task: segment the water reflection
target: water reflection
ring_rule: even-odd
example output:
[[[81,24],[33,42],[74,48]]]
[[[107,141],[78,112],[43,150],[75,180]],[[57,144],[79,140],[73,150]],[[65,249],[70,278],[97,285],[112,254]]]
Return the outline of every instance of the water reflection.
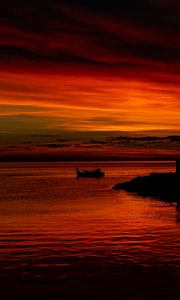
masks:
[[[133,167],[125,164],[114,167],[108,164],[104,165],[107,176],[101,180],[81,180],[77,181],[74,177],[74,166],[66,168],[56,164],[55,168],[51,166],[43,165],[29,169],[25,164],[22,170],[8,167],[8,176],[1,176],[0,187],[1,196],[0,207],[0,281],[2,299],[31,299],[36,296],[43,299],[113,299],[179,299],[180,295],[179,277],[180,273],[180,240],[179,215],[180,209],[179,205],[175,206],[152,198],[144,198],[123,192],[117,192],[110,188],[117,182],[126,180],[138,174],[146,174],[154,168],[166,171],[172,169],[166,165],[137,165]]]

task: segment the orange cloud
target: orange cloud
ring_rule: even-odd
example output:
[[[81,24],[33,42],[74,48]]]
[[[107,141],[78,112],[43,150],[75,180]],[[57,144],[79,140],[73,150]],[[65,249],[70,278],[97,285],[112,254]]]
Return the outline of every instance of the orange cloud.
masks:
[[[87,1],[83,5],[82,1],[78,1],[75,7],[71,1],[61,1],[61,4],[44,1],[28,3],[17,2],[10,5],[6,4],[2,7],[3,20],[0,32],[1,36],[0,45],[0,61],[1,65],[0,76],[0,132],[30,132],[35,130],[42,131],[108,131],[171,130],[177,132],[180,128],[179,100],[180,90],[180,66],[179,59],[180,43],[178,35],[179,7],[175,0],[171,6],[168,0],[165,5],[160,1],[139,1],[138,5],[133,1],[127,0],[126,3],[121,1],[111,3],[92,1]],[[162,10],[165,14],[158,14]]]
[[[180,128],[179,113],[179,97],[180,88],[175,84],[164,84],[137,79],[133,79],[103,76],[101,77],[97,76],[67,75],[37,74],[16,73],[9,74],[1,71],[1,87],[0,104],[3,109],[0,110],[0,115],[5,117],[14,116],[21,118],[21,116],[28,115],[33,117],[35,123],[37,118],[42,118],[47,120],[45,127],[57,130],[62,127],[62,120],[64,130],[123,130],[127,131],[164,129],[177,130]]]

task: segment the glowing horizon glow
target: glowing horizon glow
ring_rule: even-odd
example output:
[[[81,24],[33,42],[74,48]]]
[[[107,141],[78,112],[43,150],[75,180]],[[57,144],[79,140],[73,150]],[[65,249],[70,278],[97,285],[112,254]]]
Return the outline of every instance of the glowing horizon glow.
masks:
[[[35,119],[43,117],[47,122],[44,129],[49,127],[53,128],[52,123],[48,125],[48,119],[54,118],[54,128],[57,129],[59,124],[59,129],[67,130],[102,131],[115,131],[160,130],[180,130],[180,117],[178,96],[180,91],[180,87],[175,84],[168,85],[168,88],[164,85],[148,81],[142,81],[129,78],[113,78],[83,75],[74,76],[74,75],[53,74],[35,75],[37,74],[20,73],[12,74],[1,72],[1,89],[0,102],[1,108],[0,115],[5,117],[12,116],[18,116],[20,120],[22,116],[30,116]]]
[[[144,1],[140,0],[138,5],[131,0],[127,0],[127,3],[112,0],[112,3],[88,1],[84,3],[77,1],[76,6],[70,0],[53,3],[49,1],[42,1],[23,4],[21,1],[2,6],[3,19],[1,28],[0,53],[1,68],[0,73],[0,133],[24,134],[34,132],[55,132],[122,131],[126,132],[147,131],[171,131],[175,133],[180,131],[180,106],[179,102],[180,90],[180,63],[179,59],[180,43],[178,35],[179,14],[180,8],[176,0],[172,1]],[[33,21],[30,12],[34,13]]]

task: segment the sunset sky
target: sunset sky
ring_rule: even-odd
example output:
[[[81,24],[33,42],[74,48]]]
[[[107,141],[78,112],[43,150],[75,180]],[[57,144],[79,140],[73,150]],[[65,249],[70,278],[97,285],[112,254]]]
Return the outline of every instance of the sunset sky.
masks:
[[[11,156],[28,152],[34,153],[48,151],[54,151],[63,157],[63,153],[67,153],[67,148],[72,148],[68,153],[71,158],[78,150],[78,154],[83,152],[82,147],[84,142],[90,142],[91,148],[88,153],[93,156],[99,152],[98,159],[104,150],[106,155],[124,157],[123,151],[129,144],[129,140],[122,144],[120,148],[109,144],[108,137],[121,136],[165,136],[180,135],[180,0],[160,0],[88,1],[62,1],[38,0],[26,1],[1,0],[0,8],[0,110],[1,155]],[[153,140],[150,145],[145,141],[140,145],[131,140],[128,155],[132,150],[134,157],[143,155],[155,157],[163,155],[170,157],[180,153],[179,141],[166,138],[158,142]],[[23,143],[30,145],[22,147]],[[52,141],[57,146],[52,146]]]

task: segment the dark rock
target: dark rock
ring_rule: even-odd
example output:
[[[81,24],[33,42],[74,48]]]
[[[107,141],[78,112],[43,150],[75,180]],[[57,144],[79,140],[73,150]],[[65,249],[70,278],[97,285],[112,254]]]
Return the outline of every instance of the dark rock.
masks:
[[[178,182],[176,173],[151,173],[150,175],[146,176],[136,177],[129,181],[124,183],[116,184],[113,188],[113,189],[120,190],[122,189],[128,192],[132,192],[144,197],[152,197],[161,199],[165,201],[172,202],[179,202],[180,196],[180,182]]]

